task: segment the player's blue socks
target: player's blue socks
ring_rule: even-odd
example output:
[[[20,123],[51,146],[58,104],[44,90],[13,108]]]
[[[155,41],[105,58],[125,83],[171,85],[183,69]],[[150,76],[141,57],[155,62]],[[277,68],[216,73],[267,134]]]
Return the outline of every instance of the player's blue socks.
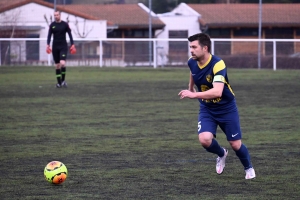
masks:
[[[225,152],[224,151],[224,150],[218,143],[215,139],[212,139],[212,141],[211,145],[207,148],[205,148],[207,151],[218,155],[219,157],[223,157]]]
[[[240,160],[243,165],[245,170],[250,169],[248,168],[252,168],[251,162],[250,159],[250,155],[247,148],[243,143],[238,151],[236,151],[235,150],[236,154]]]

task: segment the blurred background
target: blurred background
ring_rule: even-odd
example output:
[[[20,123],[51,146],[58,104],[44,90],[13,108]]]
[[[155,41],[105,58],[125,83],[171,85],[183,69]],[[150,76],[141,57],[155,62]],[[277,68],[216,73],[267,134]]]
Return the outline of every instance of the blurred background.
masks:
[[[263,2],[243,0],[239,1],[221,0],[212,1],[204,0],[190,0],[186,1],[174,0],[86,0],[1,0],[0,5],[0,65],[24,65],[53,66],[52,55],[46,54],[45,50],[49,24],[54,20],[53,15],[54,10],[60,10],[62,20],[68,22],[72,32],[77,50],[77,54],[68,56],[68,66],[91,66],[108,67],[115,66],[124,67],[128,66],[177,67],[185,66],[190,55],[187,37],[200,32],[209,34],[212,39],[212,53],[223,58],[228,67],[235,68],[262,68],[273,69],[288,68],[299,69],[300,57],[300,0],[263,1]]]

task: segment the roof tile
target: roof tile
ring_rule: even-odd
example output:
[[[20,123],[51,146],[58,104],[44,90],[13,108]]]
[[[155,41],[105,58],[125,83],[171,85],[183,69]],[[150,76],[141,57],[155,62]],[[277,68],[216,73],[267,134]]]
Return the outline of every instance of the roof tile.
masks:
[[[72,4],[70,5],[57,5],[56,8],[61,11],[75,15],[86,19],[95,20],[107,20],[109,25],[117,25],[121,28],[127,28],[132,27],[141,28],[145,28],[149,26],[149,17],[148,13],[144,10],[137,4],[110,4],[106,5],[100,4]],[[46,2],[42,0],[0,0],[0,13],[29,3],[36,3],[53,9],[53,4]],[[165,25],[161,20],[155,17],[152,17],[152,24],[153,28],[163,28]]]
[[[259,22],[259,4],[186,4],[189,6],[200,14],[201,14],[202,18],[210,27],[217,26],[237,26],[241,25],[246,26],[257,26]],[[293,4],[262,4],[262,26],[295,26],[300,27],[300,3],[295,3]]]
[[[40,0],[2,0],[0,4],[0,13],[5,11],[19,7],[25,5],[29,3],[36,3],[47,7],[52,8],[54,7],[52,3],[50,3]],[[57,8],[58,9],[63,12],[65,12],[87,19],[88,19],[94,20],[99,19],[92,16],[87,13],[82,13],[68,9],[58,5]]]
[[[92,5],[88,4],[80,5],[70,4],[72,5],[66,5],[65,7],[69,9],[75,10],[78,12],[84,13],[88,13],[93,16],[100,19],[106,19],[113,22],[114,24],[124,28],[127,27],[137,26],[142,27],[148,27],[149,21],[149,14],[145,11],[137,4],[116,4],[102,5],[100,4],[96,5]],[[155,17],[152,17],[152,25],[157,27],[161,27],[161,28],[166,25],[159,19]]]

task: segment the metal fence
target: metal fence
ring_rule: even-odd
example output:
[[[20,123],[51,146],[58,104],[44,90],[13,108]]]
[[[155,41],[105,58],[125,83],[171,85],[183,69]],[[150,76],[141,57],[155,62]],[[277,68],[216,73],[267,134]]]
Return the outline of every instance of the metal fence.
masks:
[[[145,66],[157,68],[170,67],[179,67],[186,66],[187,61],[190,56],[188,39],[126,39],[122,38],[118,39],[88,39],[74,39],[77,52],[75,55],[68,55],[67,60],[67,66],[88,66],[111,67],[113,66],[122,67],[134,66],[139,67]],[[280,69],[300,69],[300,39],[212,39],[212,47],[211,52],[224,60],[228,68],[243,68]],[[46,38],[0,38],[0,66],[15,66],[19,65],[26,66],[30,66],[34,65],[41,66],[53,66],[53,62],[52,55],[46,54]]]

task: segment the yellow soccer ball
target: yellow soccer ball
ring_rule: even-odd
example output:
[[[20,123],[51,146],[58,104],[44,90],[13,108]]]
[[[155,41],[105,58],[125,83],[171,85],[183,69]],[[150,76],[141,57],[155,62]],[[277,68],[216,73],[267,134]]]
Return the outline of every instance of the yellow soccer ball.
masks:
[[[67,168],[62,162],[58,161],[50,161],[46,166],[44,170],[44,176],[47,181],[53,184],[59,184],[63,183],[66,179],[68,174]]]

